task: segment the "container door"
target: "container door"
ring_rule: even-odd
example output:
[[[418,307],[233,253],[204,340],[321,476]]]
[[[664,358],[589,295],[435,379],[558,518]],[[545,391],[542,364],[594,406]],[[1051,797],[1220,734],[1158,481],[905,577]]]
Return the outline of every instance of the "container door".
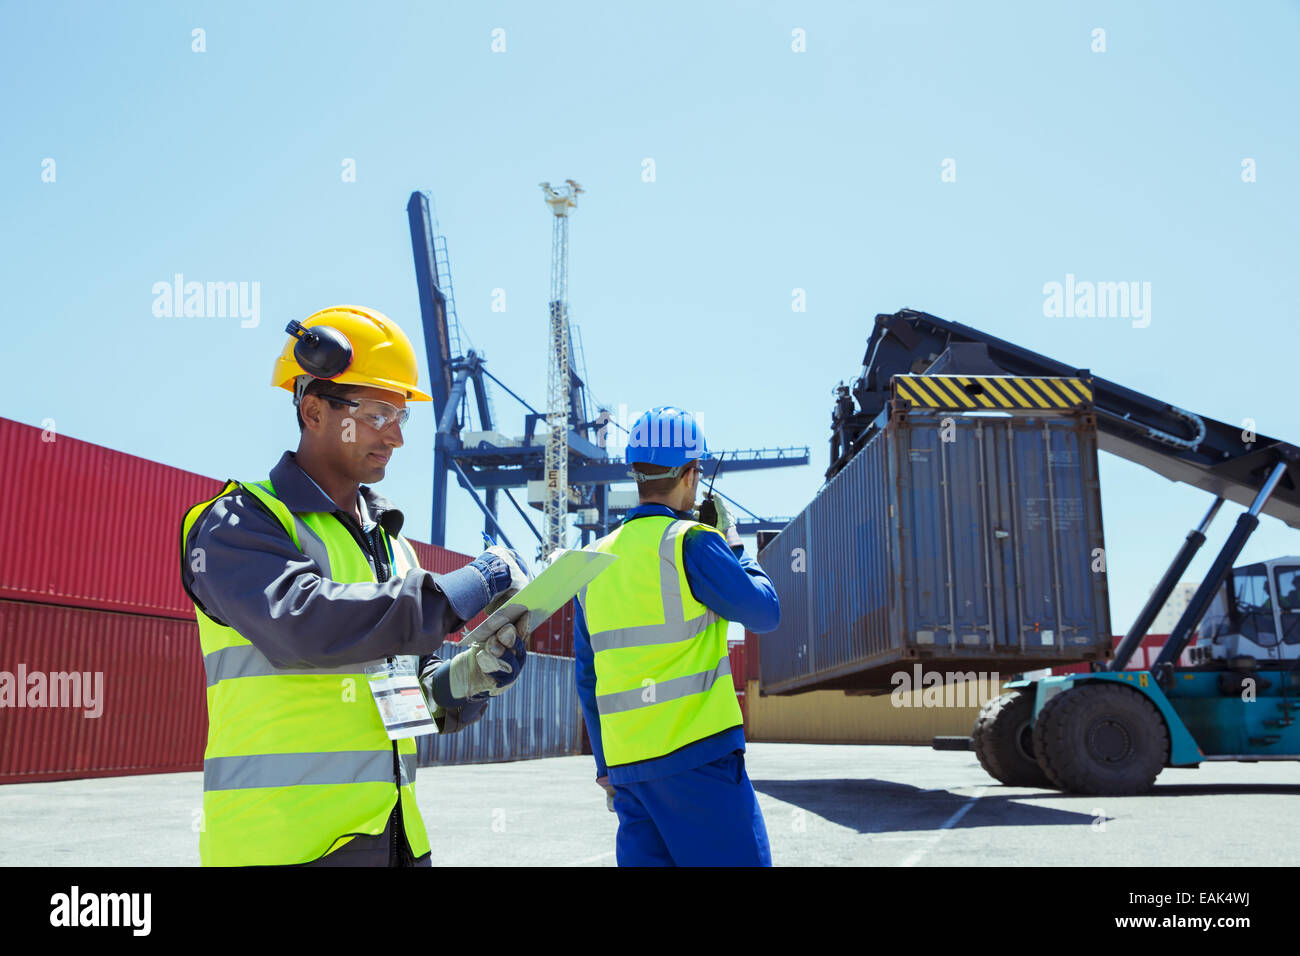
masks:
[[[952,633],[950,605],[951,587],[948,565],[950,555],[946,524],[947,507],[944,476],[944,449],[937,429],[909,421],[898,426],[895,432],[900,505],[902,566],[900,580],[908,606],[902,638],[905,645],[915,645],[922,653],[952,646]]]
[[[901,581],[908,607],[905,641],[937,656],[952,656],[991,648],[993,637],[994,570],[989,556],[990,519],[986,505],[983,445],[988,432],[981,420],[949,415],[936,423],[914,422],[897,429],[899,497],[903,503],[901,528],[904,575]]]
[[[988,487],[986,444],[996,433],[996,426],[989,428],[987,419],[956,418],[955,441],[944,443],[947,492],[947,532],[948,570],[951,583],[951,615],[955,648],[963,655],[988,652],[993,648],[995,594],[1002,581],[995,581],[996,570],[992,557],[993,537],[990,525],[991,517],[986,491]]]
[[[1015,418],[995,426],[1000,436],[989,444],[987,466],[992,485],[988,494],[993,520],[993,563],[997,570],[995,581],[1000,606],[995,613],[997,645],[1007,651],[1017,647],[1032,656],[1072,656],[1083,648],[1104,646],[1110,639],[1104,568],[1100,553],[1102,542],[1099,490],[1093,433],[1071,419]]]

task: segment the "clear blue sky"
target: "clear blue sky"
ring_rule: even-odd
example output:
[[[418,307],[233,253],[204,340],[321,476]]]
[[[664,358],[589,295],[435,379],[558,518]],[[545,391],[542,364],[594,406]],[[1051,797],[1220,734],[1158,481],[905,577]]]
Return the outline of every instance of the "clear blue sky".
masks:
[[[810,467],[730,477],[718,486],[762,514],[796,514],[823,483],[832,387],[858,373],[873,314],[910,306],[979,328],[1186,408],[1232,423],[1253,417],[1261,433],[1300,442],[1296,395],[1298,142],[1300,14],[1293,3],[827,3],[485,4],[22,3],[0,2],[4,118],[0,170],[7,357],[1,415],[212,476],[259,478],[298,437],[288,394],[267,385],[285,322],[339,301],[373,305],[400,322],[424,354],[404,203],[414,188],[432,192],[450,248],[459,315],[493,372],[538,406],[544,402],[550,220],[537,183],[575,178],[588,190],[573,220],[570,298],[598,398],[636,410],[667,402],[701,411],[712,447],[811,445]],[[1108,456],[1101,468],[1115,631],[1124,630],[1208,497]],[[179,272],[190,280],[260,282],[260,321],[154,317],[152,287]],[[1070,273],[1083,280],[1151,282],[1151,320],[1044,317],[1043,286]],[[406,511],[412,535],[428,539],[433,417],[419,406],[380,489]],[[476,553],[480,516],[463,491],[451,490],[448,546]],[[1294,532],[1267,518],[1244,558],[1300,552]],[[496,393],[509,433],[523,431],[517,404]],[[807,312],[791,312],[793,289],[806,289]],[[1242,182],[1242,159],[1256,160],[1257,182]],[[957,182],[941,182],[941,162],[955,159]],[[506,290],[507,312],[490,311],[495,288]],[[206,53],[192,53],[192,29],[205,30]],[[528,544],[521,521],[507,514],[507,531]],[[806,31],[806,53],[792,51],[793,30]],[[1092,52],[1094,28],[1105,29],[1105,53]],[[41,182],[44,159],[55,160],[55,182]],[[341,163],[351,158],[357,182],[342,182]],[[491,51],[495,28],[504,29],[506,52]],[[655,182],[642,181],[643,159],[655,160]],[[1219,542],[1239,508],[1216,526]]]

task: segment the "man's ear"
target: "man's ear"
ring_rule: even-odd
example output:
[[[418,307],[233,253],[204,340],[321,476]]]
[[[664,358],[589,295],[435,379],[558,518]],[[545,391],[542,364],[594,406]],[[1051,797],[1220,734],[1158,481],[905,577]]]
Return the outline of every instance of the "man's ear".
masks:
[[[315,393],[303,396],[299,406],[299,410],[304,420],[305,426],[304,431],[313,431],[313,422],[319,423],[323,412],[324,402]]]

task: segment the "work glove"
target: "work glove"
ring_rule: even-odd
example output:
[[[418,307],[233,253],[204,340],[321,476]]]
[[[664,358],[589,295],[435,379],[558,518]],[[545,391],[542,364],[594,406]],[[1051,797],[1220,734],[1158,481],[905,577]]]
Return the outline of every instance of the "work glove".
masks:
[[[608,776],[598,777],[596,781],[604,790],[606,794],[606,804],[609,812],[615,812],[614,805],[615,789],[609,782]]]
[[[524,611],[513,623],[506,623],[485,640],[476,640],[453,658],[449,666],[449,685],[452,695],[458,698],[473,699],[499,695],[517,679],[522,670],[526,656],[526,639],[529,634],[528,612]]]
[[[501,545],[492,545],[480,558],[491,560],[488,555],[504,562],[510,574],[509,586],[505,590],[496,594],[484,610],[489,615],[502,606],[523,588],[533,577],[524,559],[516,551]]]
[[[725,537],[729,546],[738,546],[742,545],[735,519],[727,508],[723,499],[717,495],[710,499],[716,508],[717,522],[715,526]],[[694,513],[697,521],[700,517],[700,509],[696,508]]]

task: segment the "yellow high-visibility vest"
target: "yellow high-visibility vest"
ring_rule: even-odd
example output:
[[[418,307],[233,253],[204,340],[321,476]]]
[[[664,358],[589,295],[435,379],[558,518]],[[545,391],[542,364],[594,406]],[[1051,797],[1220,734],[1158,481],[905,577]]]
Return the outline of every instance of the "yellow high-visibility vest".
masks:
[[[236,631],[213,620],[195,605],[206,676],[209,725],[204,761],[204,793],[199,845],[201,865],[272,865],[310,862],[338,849],[358,835],[381,835],[399,796],[407,840],[416,858],[429,851],[429,842],[415,798],[416,744],[411,738],[396,741],[399,764],[368,686],[364,662],[336,668],[278,668]],[[375,573],[351,532],[332,513],[292,513],[277,497],[269,480],[255,483],[230,482],[218,496],[188,509],[181,530],[182,558],[190,529],[205,509],[223,495],[241,489],[255,496],[277,517],[298,548],[322,566],[324,576],[341,583],[376,582]],[[414,552],[403,538],[384,533],[396,578],[419,566]]]
[[[731,674],[727,642],[727,621],[695,599],[688,585],[683,557],[686,530],[697,525],[714,534],[717,530],[697,522],[649,514],[629,521],[590,547],[620,557],[579,594],[594,655],[597,706],[606,765],[614,766],[657,758],[716,733],[743,724]]]

